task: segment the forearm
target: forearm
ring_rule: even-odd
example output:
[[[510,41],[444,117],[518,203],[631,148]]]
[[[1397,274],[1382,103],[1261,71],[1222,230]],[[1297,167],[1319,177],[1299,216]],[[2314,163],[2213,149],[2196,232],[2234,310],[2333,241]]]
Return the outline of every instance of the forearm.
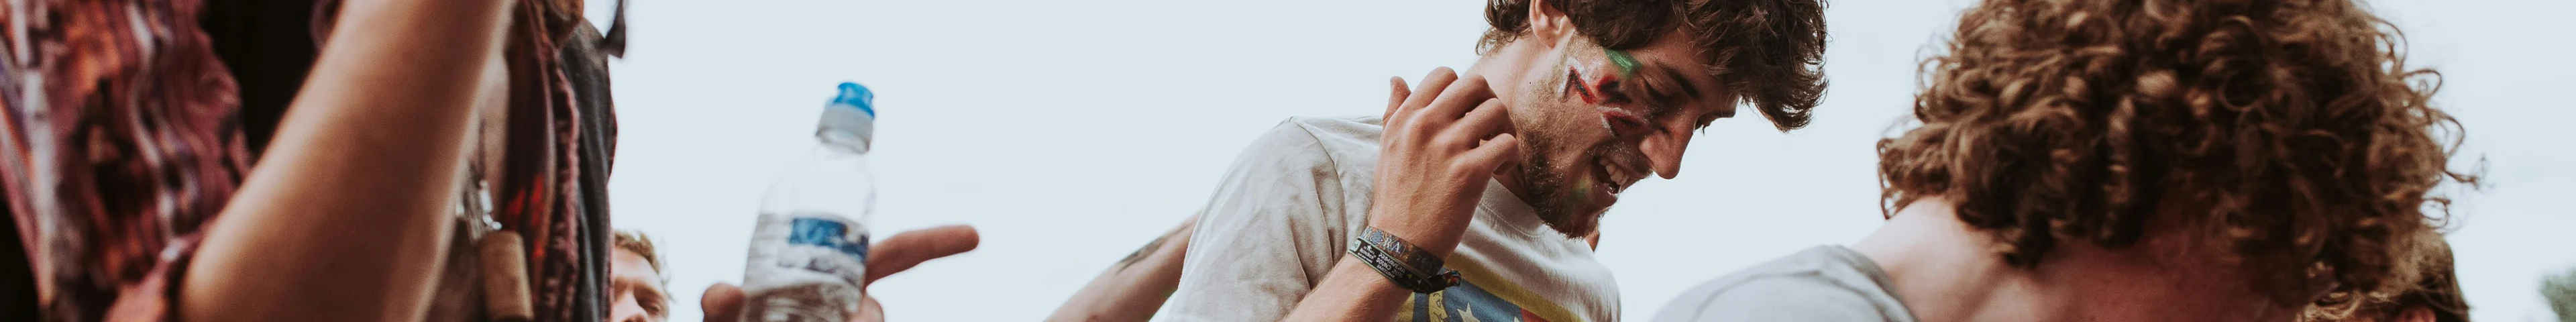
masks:
[[[1395,283],[1357,258],[1345,255],[1319,284],[1301,300],[1286,320],[1293,321],[1324,321],[1381,320],[1392,318],[1401,305],[1401,300],[1413,292]],[[1463,229],[1450,228],[1464,223],[1443,223],[1403,219],[1408,217],[1382,212],[1371,215],[1369,227],[1380,229],[1429,255],[1445,258],[1453,252],[1463,235]]]
[[[1346,257],[1336,263],[1322,282],[1302,299],[1295,308],[1283,321],[1382,321],[1392,319],[1401,307],[1403,299],[1413,292],[1396,285],[1366,265],[1353,258]]]
[[[1046,320],[1050,321],[1142,321],[1150,319],[1177,288],[1195,218],[1193,218],[1107,270],[1077,292]]]
[[[179,303],[181,316],[193,321],[383,321],[419,319],[444,250],[447,222],[442,217],[450,209],[466,147],[466,132],[478,95],[488,95],[500,69],[498,56],[510,0],[438,1],[386,1],[347,1],[335,31],[263,158],[216,222],[210,223],[204,244],[186,274]]]

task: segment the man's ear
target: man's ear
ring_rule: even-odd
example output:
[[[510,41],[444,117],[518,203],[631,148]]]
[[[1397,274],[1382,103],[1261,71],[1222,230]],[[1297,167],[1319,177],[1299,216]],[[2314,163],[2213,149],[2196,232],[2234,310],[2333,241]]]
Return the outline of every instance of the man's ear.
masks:
[[[1556,46],[1575,33],[1571,24],[1570,20],[1564,12],[1556,7],[1555,0],[1530,0],[1528,7],[1530,11],[1527,16],[1530,35],[1524,38],[1530,39],[1545,40],[1540,43],[1549,46]]]

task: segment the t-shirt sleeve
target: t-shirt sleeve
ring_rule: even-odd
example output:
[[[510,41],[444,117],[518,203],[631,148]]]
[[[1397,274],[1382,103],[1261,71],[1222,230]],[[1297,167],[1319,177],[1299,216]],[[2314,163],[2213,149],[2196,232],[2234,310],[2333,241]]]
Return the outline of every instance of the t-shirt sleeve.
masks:
[[[1343,218],[1338,173],[1316,138],[1295,124],[1284,124],[1253,142],[1228,171],[1205,208],[1186,251],[1180,281],[1163,314],[1167,321],[1271,321],[1285,316],[1312,287],[1312,280],[1330,269],[1331,261],[1338,257],[1342,233],[1339,228],[1351,219]]]
[[[1810,321],[1877,322],[1892,321],[1877,303],[1860,291],[1836,283],[1824,277],[1812,275],[1783,275],[1749,279],[1708,292],[1689,292],[1669,305],[1653,320],[1659,322]]]

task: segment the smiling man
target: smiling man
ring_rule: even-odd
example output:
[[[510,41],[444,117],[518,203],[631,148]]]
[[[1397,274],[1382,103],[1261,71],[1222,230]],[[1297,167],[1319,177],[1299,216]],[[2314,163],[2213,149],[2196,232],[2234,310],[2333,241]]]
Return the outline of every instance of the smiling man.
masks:
[[[1491,28],[1479,44],[1480,60],[1462,76],[1440,68],[1409,92],[1398,78],[1388,114],[1402,120],[1411,110],[1444,116],[1417,118],[1454,127],[1435,142],[1476,158],[1450,168],[1479,193],[1415,195],[1423,190],[1386,186],[1385,180],[1418,182],[1426,172],[1381,168],[1378,161],[1419,155],[1381,155],[1381,134],[1393,131],[1395,122],[1376,117],[1293,117],[1255,141],[1229,170],[1193,231],[1168,315],[1180,321],[1252,321],[1280,319],[1318,298],[1366,297],[1366,310],[1347,311],[1351,320],[1415,317],[1485,320],[1609,321],[1619,312],[1616,285],[1583,240],[1620,193],[1647,176],[1674,177],[1693,131],[1718,119],[1736,116],[1741,101],[1783,130],[1802,127],[1822,90],[1821,64],[1824,36],[1821,2],[1812,0],[1516,1],[1491,1],[1486,12]],[[1441,255],[1458,272],[1455,284],[1396,286],[1350,257],[1359,237],[1403,239],[1424,245],[1414,251]],[[1370,214],[1373,200],[1453,200],[1474,210],[1443,230],[1424,223],[1388,223]]]

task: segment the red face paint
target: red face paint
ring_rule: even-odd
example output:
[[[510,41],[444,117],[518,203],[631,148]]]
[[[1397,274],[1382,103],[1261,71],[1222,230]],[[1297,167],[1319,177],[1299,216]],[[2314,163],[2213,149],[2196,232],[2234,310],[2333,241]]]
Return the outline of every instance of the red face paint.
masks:
[[[1596,105],[1600,103],[1601,99],[1595,84],[1583,82],[1584,78],[1580,70],[1570,67],[1566,79],[1566,91],[1572,95],[1580,98],[1587,104],[1592,104]]]
[[[1624,132],[1644,127],[1647,123],[1643,117],[1624,109],[1604,106],[1598,108],[1602,115],[1604,126],[1609,129],[1613,135],[1620,135]]]
[[[1644,126],[1645,120],[1640,116],[1627,110],[1602,104],[1606,97],[1604,90],[1617,90],[1619,78],[1615,75],[1603,74],[1593,77],[1585,77],[1583,70],[1576,68],[1568,68],[1566,91],[1592,105],[1602,114],[1602,127],[1615,135],[1636,128]]]

